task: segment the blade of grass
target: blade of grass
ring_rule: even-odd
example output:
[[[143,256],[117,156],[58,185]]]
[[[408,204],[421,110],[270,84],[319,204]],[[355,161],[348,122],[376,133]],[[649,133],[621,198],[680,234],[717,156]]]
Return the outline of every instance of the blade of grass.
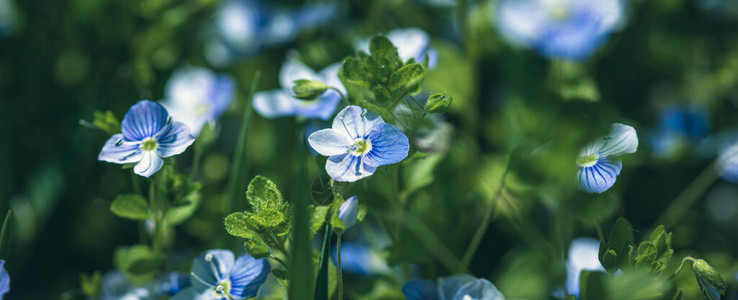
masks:
[[[291,264],[291,277],[288,289],[288,299],[295,300],[308,300],[312,299],[314,282],[313,277],[312,251],[310,246],[309,233],[308,199],[305,195],[309,192],[306,185],[306,152],[302,128],[302,124],[297,123],[298,129],[296,135],[297,140],[296,151],[298,171],[294,183],[295,189],[292,231]]]
[[[317,278],[314,296],[314,300],[329,300],[329,273],[330,251],[330,242],[332,235],[331,227],[330,222],[326,222],[325,229],[324,237],[320,261],[320,267]]]
[[[257,87],[258,82],[260,78],[260,72],[257,71],[252,79],[247,98],[243,108],[242,121],[237,144],[233,156],[233,168],[231,169],[230,180],[228,184],[229,191],[229,195],[227,204],[228,212],[234,211],[234,204],[239,202],[247,185],[246,179],[247,169],[246,141],[248,133],[248,129],[252,113],[252,100]]]

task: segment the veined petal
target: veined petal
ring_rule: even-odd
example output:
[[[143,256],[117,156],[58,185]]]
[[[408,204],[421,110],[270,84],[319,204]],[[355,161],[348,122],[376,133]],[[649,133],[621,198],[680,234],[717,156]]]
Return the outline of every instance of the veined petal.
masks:
[[[327,156],[339,155],[348,153],[349,146],[352,142],[346,135],[331,128],[319,130],[311,134],[308,138],[309,145],[317,152],[322,155]]]
[[[242,298],[250,298],[256,296],[259,288],[265,281],[268,275],[271,271],[271,267],[266,259],[256,259],[249,255],[243,255],[237,259],[230,273],[229,277],[231,284],[230,294],[235,297]]]
[[[601,193],[607,190],[614,185],[617,176],[620,172],[622,167],[621,161],[610,157],[605,157],[597,161],[594,165],[587,167],[581,167],[579,168],[577,177],[580,187],[587,192],[592,193]]]
[[[134,173],[148,178],[159,170],[160,170],[163,165],[163,161],[161,157],[158,156],[156,152],[152,151],[142,151],[141,159],[134,167]]]
[[[344,154],[342,155],[330,156],[326,163],[326,171],[334,180],[344,182],[354,182],[371,175],[375,172],[376,168],[363,163],[361,157],[348,154]]]
[[[120,164],[134,163],[141,160],[142,154],[139,150],[140,143],[136,142],[128,142],[124,140],[123,134],[116,134],[107,140],[98,157],[98,160],[103,161]]]
[[[142,100],[131,107],[124,117],[121,125],[123,134],[126,139],[132,141],[140,141],[148,137],[152,137],[162,129],[166,125],[169,115],[165,108],[158,103],[147,100]]]
[[[199,291],[205,289],[212,289],[217,283],[219,281],[227,278],[235,259],[233,253],[228,250],[217,249],[213,250],[210,250],[203,253],[193,260],[192,270],[193,276],[192,274],[191,282],[196,291]],[[212,286],[206,285],[202,282],[194,277],[196,276]]]
[[[439,300],[436,284],[430,281],[421,279],[413,279],[404,284],[402,288],[402,291],[405,296],[407,300]]]
[[[612,129],[610,135],[595,143],[594,149],[597,149],[597,153],[601,156],[614,156],[636,152],[639,143],[636,131],[632,126],[619,123],[612,124]]]
[[[447,277],[439,278],[438,283],[438,292],[440,300],[452,300],[460,288],[469,283],[478,279],[473,276],[466,274],[460,274],[458,275],[452,275]]]
[[[370,152],[366,154],[364,158],[367,165],[378,166],[397,163],[408,157],[409,145],[408,138],[396,127],[390,124],[383,123],[373,128],[367,139],[371,144],[372,148]]]
[[[504,296],[492,283],[485,279],[478,279],[468,283],[461,287],[453,298],[453,300],[503,300],[506,298]]]
[[[287,93],[283,90],[271,90],[273,91],[259,92],[255,93],[253,101],[253,107],[257,113],[263,117],[268,118],[272,118],[295,115],[295,100]]]
[[[290,90],[292,87],[294,81],[300,79],[318,80],[322,80],[318,74],[306,65],[295,59],[288,59],[281,68],[280,73],[280,83],[282,88]]]
[[[158,144],[156,151],[158,155],[164,158],[179,154],[185,151],[187,147],[193,143],[195,139],[190,133],[188,126],[180,122],[176,122],[166,127],[157,140]]]
[[[352,140],[358,138],[363,138],[367,136],[376,125],[384,123],[383,119],[377,114],[368,110],[363,109],[358,106],[346,106],[335,118],[332,125],[333,129],[346,133]]]

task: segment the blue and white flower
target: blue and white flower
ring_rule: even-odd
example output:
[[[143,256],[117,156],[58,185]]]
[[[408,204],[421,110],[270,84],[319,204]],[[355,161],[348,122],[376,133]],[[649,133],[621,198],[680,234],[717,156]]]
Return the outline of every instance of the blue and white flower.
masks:
[[[324,120],[328,120],[334,113],[341,99],[341,95],[337,91],[330,89],[326,91],[323,95],[313,100],[303,100],[295,99],[292,95],[292,88],[294,80],[303,79],[321,81],[332,87],[339,89],[345,94],[347,93],[338,77],[338,71],[341,65],[340,63],[334,64],[327,67],[319,73],[315,73],[312,69],[295,59],[290,58],[282,67],[280,71],[280,83],[282,88],[275,90],[262,92],[258,92],[254,95],[253,106],[256,112],[262,116],[268,118],[273,118],[291,116],[298,116],[311,119],[315,118]]]
[[[357,106],[348,106],[338,113],[332,124],[332,128],[316,131],[308,137],[308,143],[317,153],[329,157],[326,164],[326,171],[335,181],[352,182],[372,175],[379,166],[397,163],[407,157],[409,149],[409,142],[406,136],[396,127],[387,123],[377,114]]]
[[[222,300],[250,298],[256,296],[259,289],[271,271],[271,267],[266,259],[256,259],[247,254],[240,256],[236,260],[232,251],[217,249],[207,251],[194,260],[190,277],[192,286],[183,290],[171,299],[176,300],[194,299],[201,300]]]
[[[581,238],[574,239],[570,245],[567,264],[567,274],[566,287],[568,294],[573,295],[578,297],[579,293],[579,278],[581,271],[586,270],[594,271],[599,270],[605,271],[599,261],[598,255],[600,242],[596,239],[583,237]]]
[[[418,28],[401,28],[390,31],[385,35],[398,50],[398,54],[403,61],[406,61],[412,58],[414,61],[419,63],[424,61],[427,55],[429,62],[429,68],[433,68],[437,64],[438,58],[438,54],[436,50],[430,46],[430,37],[428,33]],[[369,47],[370,39],[363,39],[356,44],[356,49],[369,53]]]
[[[623,154],[633,153],[637,150],[638,144],[638,138],[635,129],[630,126],[618,123],[614,123],[610,134],[588,145],[581,151],[578,160],[577,158],[578,173],[577,177],[580,187],[587,192],[592,193],[601,193],[613,186],[622,168],[622,163],[617,157]]]
[[[621,28],[624,22],[626,5],[625,0],[601,0],[597,1],[585,0],[503,0],[498,4],[496,19],[497,27],[504,38],[516,45],[535,49],[544,56],[557,59],[584,60],[593,54],[607,39],[611,33]]]
[[[147,100],[143,100],[132,106],[124,117],[121,125],[122,133],[113,135],[104,145],[98,157],[99,160],[120,164],[131,164],[135,163],[134,172],[140,176],[149,177],[158,171],[163,166],[163,159],[182,153],[195,141],[186,124],[179,122],[174,122],[165,108],[160,104]]]
[[[343,225],[345,229],[349,229],[351,227],[356,223],[359,211],[359,205],[357,196],[353,196],[348,199],[339,207],[338,216],[339,219]]]
[[[174,72],[167,83],[166,88],[166,99],[161,103],[175,119],[186,124],[192,132],[195,137],[206,123],[213,123],[227,108],[235,95],[235,83],[229,75],[216,74],[206,68],[196,67],[188,67]]]
[[[372,275],[387,274],[391,271],[386,261],[378,250],[371,247],[363,243],[355,242],[347,242],[341,244],[341,263],[343,271],[350,273],[367,276]],[[332,250],[332,257],[335,265],[337,265],[337,249],[335,246]]]
[[[462,274],[464,275],[456,275],[440,278],[437,284],[427,280],[415,279],[408,282],[402,287],[402,291],[407,300],[505,300],[504,295],[492,283],[485,279],[478,279],[470,275]]]
[[[8,273],[5,268],[4,269],[5,260],[0,260],[0,300],[2,300],[3,296],[9,292],[10,288],[10,277]]]

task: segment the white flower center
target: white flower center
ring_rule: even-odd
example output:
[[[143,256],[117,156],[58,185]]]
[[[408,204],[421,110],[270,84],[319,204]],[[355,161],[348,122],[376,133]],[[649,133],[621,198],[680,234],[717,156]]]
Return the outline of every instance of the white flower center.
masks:
[[[157,149],[158,145],[156,139],[150,137],[143,140],[140,145],[140,149],[144,151],[153,151]]]
[[[599,159],[600,158],[598,154],[594,154],[590,155],[585,155],[578,158],[576,162],[578,167],[590,167],[596,164]]]
[[[372,150],[372,145],[370,141],[366,139],[362,138],[358,138],[353,141],[352,145],[349,146],[349,151],[352,155],[357,156],[362,156],[366,154]]]

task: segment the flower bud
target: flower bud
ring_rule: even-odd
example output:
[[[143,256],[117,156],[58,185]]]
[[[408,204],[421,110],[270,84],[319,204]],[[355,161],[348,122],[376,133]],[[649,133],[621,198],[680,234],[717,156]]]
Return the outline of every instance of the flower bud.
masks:
[[[306,100],[311,100],[316,98],[323,94],[329,88],[326,84],[320,81],[310,80],[304,79],[294,80],[292,89],[294,97],[299,99]]]
[[[356,196],[352,196],[343,203],[339,208],[338,217],[341,221],[345,229],[347,229],[354,225],[356,222],[359,211],[359,204]]]
[[[444,92],[441,93],[437,93],[430,96],[427,101],[425,106],[425,110],[429,113],[445,113],[448,109],[452,103],[453,97]]]
[[[717,271],[705,261],[701,259],[695,259],[693,263],[693,267],[699,286],[708,299],[720,299],[721,295],[725,294],[727,288],[727,284]]]

